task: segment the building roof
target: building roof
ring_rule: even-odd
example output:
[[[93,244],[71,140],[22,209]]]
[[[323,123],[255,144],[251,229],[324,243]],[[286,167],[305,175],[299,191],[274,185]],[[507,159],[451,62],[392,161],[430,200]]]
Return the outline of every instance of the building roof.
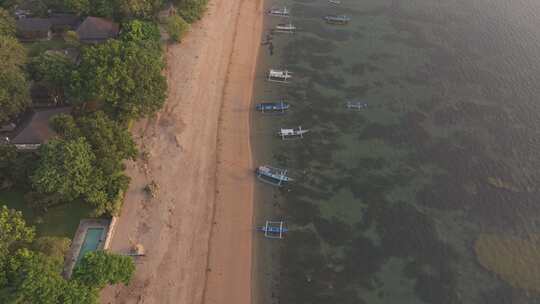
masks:
[[[75,27],[78,25],[80,18],[79,16],[71,14],[63,14],[58,13],[54,14],[51,14],[51,16],[49,19],[51,22],[53,27]]]
[[[42,32],[46,33],[47,32],[51,29],[52,23],[50,19],[40,18],[25,18],[17,20],[16,25],[17,30],[23,32]]]
[[[59,114],[66,113],[64,114],[70,113],[71,109],[70,107],[63,107],[61,108],[57,108],[41,110],[37,110],[33,113],[24,126],[15,136],[11,137],[10,142],[12,144],[41,144],[46,142],[57,134],[50,128],[49,122],[52,117]]]
[[[81,41],[99,41],[106,40],[118,36],[119,28],[118,24],[106,19],[97,17],[87,17],[79,26],[77,29],[77,33]]]

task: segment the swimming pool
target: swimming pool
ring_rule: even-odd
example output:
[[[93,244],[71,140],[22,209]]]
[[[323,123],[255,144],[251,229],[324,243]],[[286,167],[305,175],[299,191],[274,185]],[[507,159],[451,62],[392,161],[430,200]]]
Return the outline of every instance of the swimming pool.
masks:
[[[104,229],[105,228],[88,228],[86,232],[85,238],[80,251],[77,260],[77,264],[80,260],[86,253],[97,250],[101,241]]]

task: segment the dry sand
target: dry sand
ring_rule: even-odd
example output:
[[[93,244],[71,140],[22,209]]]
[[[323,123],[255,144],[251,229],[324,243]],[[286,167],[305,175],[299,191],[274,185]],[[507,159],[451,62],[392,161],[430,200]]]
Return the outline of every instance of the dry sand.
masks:
[[[192,304],[198,303],[251,304],[251,274],[253,223],[253,180],[249,134],[250,100],[262,27],[262,0],[211,0],[209,10],[204,19],[195,25],[182,44],[169,47],[167,56],[168,68],[169,97],[165,107],[155,118],[137,123],[134,129],[135,137],[146,157],[127,165],[132,180],[112,242],[111,251],[127,253],[134,242],[143,244],[147,256],[136,258],[137,269],[133,282],[127,287],[119,285],[105,289],[102,294],[102,303]],[[158,197],[150,198],[142,189],[153,180],[159,185]]]

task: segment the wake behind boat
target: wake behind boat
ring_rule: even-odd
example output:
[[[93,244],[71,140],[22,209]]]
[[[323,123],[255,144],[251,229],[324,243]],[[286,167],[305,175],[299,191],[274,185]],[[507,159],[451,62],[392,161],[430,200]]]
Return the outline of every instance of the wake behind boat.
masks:
[[[283,17],[289,17],[290,15],[290,10],[286,7],[282,7],[284,8],[273,8],[268,11],[267,14],[272,16]]]
[[[293,180],[287,176],[287,170],[273,167],[266,165],[262,165],[257,168],[255,172],[259,180],[270,184],[276,186],[281,186]]]

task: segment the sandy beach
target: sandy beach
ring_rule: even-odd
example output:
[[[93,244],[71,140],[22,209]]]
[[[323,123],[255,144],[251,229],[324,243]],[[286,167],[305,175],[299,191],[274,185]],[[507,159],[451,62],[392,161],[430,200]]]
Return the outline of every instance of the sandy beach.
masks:
[[[169,86],[169,96],[165,107],[153,118],[139,122],[134,127],[134,134],[144,157],[128,164],[128,173],[132,180],[111,244],[111,251],[127,253],[133,244],[143,244],[147,255],[136,259],[137,268],[135,278],[129,286],[112,286],[103,291],[101,303],[224,303],[251,304],[251,275],[253,220],[253,180],[249,132],[250,104],[257,56],[262,30],[262,0],[211,0],[206,16],[192,27],[191,31],[180,45],[169,46],[167,54],[167,74]],[[153,181],[159,186],[158,197],[152,198],[142,189]]]

